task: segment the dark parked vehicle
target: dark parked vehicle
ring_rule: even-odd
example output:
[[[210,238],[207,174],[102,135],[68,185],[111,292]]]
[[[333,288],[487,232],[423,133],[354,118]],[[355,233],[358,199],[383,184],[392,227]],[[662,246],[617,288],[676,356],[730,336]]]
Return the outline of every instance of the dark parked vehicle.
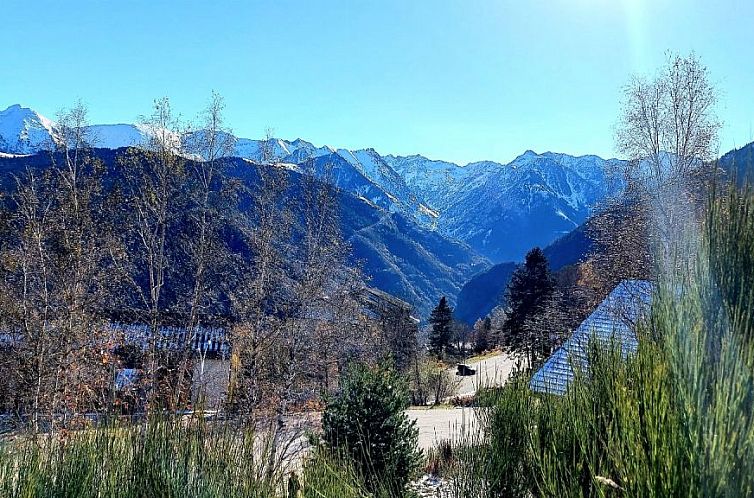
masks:
[[[477,370],[473,369],[466,365],[462,364],[458,364],[457,366],[457,370],[456,375],[461,376],[468,376],[475,375],[476,371]]]

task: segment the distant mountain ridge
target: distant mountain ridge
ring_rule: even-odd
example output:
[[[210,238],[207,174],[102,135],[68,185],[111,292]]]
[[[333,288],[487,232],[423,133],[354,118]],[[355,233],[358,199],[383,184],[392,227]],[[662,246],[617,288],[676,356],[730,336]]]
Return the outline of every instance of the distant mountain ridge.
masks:
[[[431,309],[442,295],[451,296],[453,301],[464,283],[473,275],[489,266],[489,261],[461,242],[446,237],[417,223],[401,213],[392,213],[377,207],[366,200],[341,189],[338,193],[340,230],[351,247],[353,260],[368,278],[368,284],[411,303],[420,317],[427,317]],[[0,192],[7,194],[16,188],[15,178],[27,169],[44,169],[50,165],[50,156],[44,152],[31,155],[0,155]],[[274,168],[239,158],[228,158],[226,171],[229,176],[252,188],[258,184],[259,168]],[[95,149],[94,154],[103,161],[112,176],[109,183],[115,183],[123,171],[116,167],[117,155],[124,150]],[[294,190],[301,181],[301,172],[289,169],[289,180]],[[304,202],[301,198],[296,197],[293,202]]]
[[[457,311],[470,321],[488,312],[512,268],[534,246],[549,247],[548,255],[554,268],[570,263],[589,243],[578,229],[602,200],[622,187],[609,179],[606,171],[619,168],[621,161],[589,155],[577,157],[549,152],[540,154],[529,150],[507,164],[483,161],[460,165],[419,155],[381,155],[373,149],[350,150],[316,145],[299,138],[291,141],[277,138],[266,140],[237,138],[233,154],[255,167],[263,163],[264,156],[296,173],[309,174],[332,183],[370,210],[371,223],[347,235],[359,257],[367,261],[380,288],[409,300],[418,299],[423,310],[444,293],[453,301],[459,299]],[[0,112],[0,158],[31,154],[45,149],[60,140],[55,123],[29,108],[14,105]],[[93,145],[109,149],[139,145],[150,139],[152,132],[147,126],[130,124],[91,125],[88,131]],[[721,157],[722,168],[751,180],[753,143]],[[445,259],[456,260],[466,251],[461,271],[454,270],[452,264],[434,264]],[[463,286],[465,279],[489,266],[490,262],[501,263],[484,275],[480,274]],[[418,279],[434,279],[441,284],[422,282]]]
[[[505,166],[491,162],[473,163],[463,168],[472,168],[454,183],[464,185],[441,212],[438,222],[439,230],[466,243],[495,262],[519,261],[531,247],[547,245],[584,222],[594,207],[612,193],[606,172],[609,162],[595,156],[576,157],[551,153],[538,154],[528,151]]]
[[[610,194],[604,167],[611,163],[596,156],[575,157],[564,154],[526,152],[507,165],[486,160],[461,166],[451,162],[432,160],[420,155],[405,156],[381,155],[373,149],[349,150],[325,146],[319,147],[299,138],[291,141],[275,138],[266,143],[262,140],[237,138],[233,155],[260,163],[265,149],[274,161],[288,164],[297,171],[310,172],[331,180],[339,187],[390,213],[400,213],[423,226],[465,243],[494,262],[519,261],[528,249],[536,245],[545,246],[583,222],[595,205]],[[0,116],[0,153],[33,153],[58,140],[54,123],[30,109],[12,106]],[[149,138],[150,130],[141,124],[91,125],[90,135],[95,146],[111,149],[141,144]]]

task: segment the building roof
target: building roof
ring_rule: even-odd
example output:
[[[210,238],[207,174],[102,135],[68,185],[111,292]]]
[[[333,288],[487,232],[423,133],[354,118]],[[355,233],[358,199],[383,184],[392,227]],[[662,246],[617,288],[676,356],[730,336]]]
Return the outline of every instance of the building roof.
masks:
[[[649,309],[653,287],[650,282],[642,280],[624,280],[617,285],[607,297],[595,310],[547,360],[544,364],[532,377],[529,384],[531,390],[538,392],[561,395],[565,393],[574,376],[573,366],[585,372],[588,368],[588,349],[591,341],[607,347],[612,343],[620,346],[623,358],[636,352],[638,345],[634,327],[638,321]]]
[[[157,338],[152,339],[151,329],[148,325],[138,324],[127,324],[115,323],[110,325],[111,332],[115,338],[120,335],[123,344],[135,346],[143,350],[150,349],[153,339],[156,350],[165,351],[180,351],[183,347],[185,341],[188,348],[195,353],[213,356],[228,356],[230,352],[230,344],[225,330],[220,328],[211,328],[197,327],[192,330],[180,327],[160,327]]]

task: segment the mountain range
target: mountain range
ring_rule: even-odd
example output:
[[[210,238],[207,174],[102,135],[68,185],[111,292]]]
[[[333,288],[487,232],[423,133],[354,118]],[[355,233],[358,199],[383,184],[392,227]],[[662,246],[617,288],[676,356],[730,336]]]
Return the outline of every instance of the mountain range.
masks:
[[[374,211],[372,224],[368,230],[362,228],[347,234],[356,254],[364,261],[376,286],[414,303],[423,310],[445,293],[454,302],[458,291],[471,276],[495,263],[520,260],[532,246],[545,246],[582,224],[596,204],[612,193],[605,171],[612,161],[593,156],[574,157],[565,154],[525,152],[508,164],[486,161],[461,165],[417,155],[407,156],[382,155],[373,149],[352,150],[316,145],[304,140],[236,138],[233,155],[253,163],[261,163],[264,149],[274,162],[286,165],[293,172],[314,175],[331,183]],[[61,139],[55,122],[26,107],[14,105],[0,112],[0,154],[7,156],[35,154]],[[89,126],[88,137],[93,146],[108,149],[139,145],[149,139],[150,127],[138,124],[103,124]],[[436,261],[454,261],[461,266],[443,263],[437,266]]]
[[[371,203],[342,190],[337,190],[337,199],[340,210],[339,220],[341,234],[350,244],[352,261],[369,277],[368,284],[405,300],[415,306],[418,317],[426,317],[440,295],[456,296],[464,282],[489,266],[489,262],[463,243],[445,237],[416,223],[400,213],[391,213],[374,207]],[[40,171],[50,165],[50,155],[45,152],[30,155],[0,154],[0,194],[11,194],[17,186],[16,178],[22,177],[27,170]],[[245,159],[231,157],[224,160],[226,175],[252,191],[259,187],[260,169],[276,167],[249,162]],[[118,166],[118,156],[126,149],[93,149],[92,154],[100,160],[104,167],[107,185],[122,184],[123,169]],[[301,191],[302,175],[295,170],[285,169],[288,176],[286,183],[292,192],[291,209],[304,209],[304,197],[296,194]],[[244,212],[253,204],[244,200],[240,211]]]

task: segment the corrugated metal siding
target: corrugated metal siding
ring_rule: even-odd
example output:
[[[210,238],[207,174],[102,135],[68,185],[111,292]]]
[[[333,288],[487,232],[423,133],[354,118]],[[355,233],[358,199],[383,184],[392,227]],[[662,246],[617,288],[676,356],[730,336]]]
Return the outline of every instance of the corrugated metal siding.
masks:
[[[634,329],[635,324],[649,308],[653,286],[650,282],[641,280],[625,280],[616,286],[610,294],[584,322],[576,329],[568,340],[550,356],[546,362],[531,378],[529,385],[533,391],[561,395],[565,393],[574,376],[573,366],[582,371],[587,371],[588,367],[587,351],[591,340],[598,344],[608,346],[613,342],[621,347],[621,352],[624,358],[636,352],[638,345]]]

